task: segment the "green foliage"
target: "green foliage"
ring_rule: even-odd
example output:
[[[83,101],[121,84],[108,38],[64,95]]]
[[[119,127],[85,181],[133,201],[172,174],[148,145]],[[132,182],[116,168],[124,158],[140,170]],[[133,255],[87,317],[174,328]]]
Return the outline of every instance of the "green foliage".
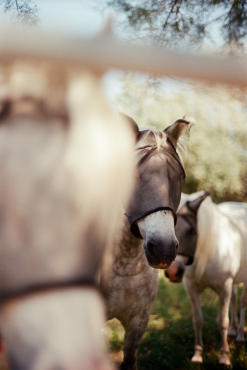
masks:
[[[219,330],[216,321],[218,313],[218,296],[210,289],[205,290],[202,297],[202,309],[204,318],[203,337],[204,345],[203,364],[192,364],[190,360],[193,355],[194,347],[194,332],[192,322],[192,317],[191,308],[182,283],[178,284],[170,283],[167,279],[163,277],[163,272],[160,271],[160,283],[157,297],[153,305],[151,314],[148,326],[140,345],[138,355],[138,370],[215,370],[219,370],[223,368],[218,363],[220,356],[221,339]],[[106,325],[105,333],[107,338],[110,342],[111,352],[111,357],[116,364],[121,363],[123,355],[122,351],[124,331],[120,323],[114,319]],[[247,369],[247,362],[246,346],[238,348],[234,343],[230,343],[230,358],[234,369]]]
[[[155,126],[160,129],[164,129],[185,114],[196,119],[196,125],[191,129],[190,141],[185,143],[187,147],[187,155],[184,160],[184,164],[187,176],[184,192],[189,193],[200,190],[208,191],[216,203],[227,200],[247,201],[247,116],[244,99],[239,99],[238,92],[222,87],[207,87],[203,85],[196,89],[191,87],[179,91],[171,91],[170,84],[166,82],[155,86],[147,86],[146,82],[137,82],[130,76],[125,82],[125,90],[117,99],[119,109],[135,119],[139,126]]]
[[[204,0],[109,0],[108,5],[119,12],[123,12],[127,17],[128,24],[136,29],[147,30],[162,43],[169,42],[170,46],[176,42],[174,41],[199,43],[203,38],[208,37],[213,33],[212,29],[212,25],[218,23],[222,35],[228,44],[234,43],[241,44],[246,37],[247,29],[247,4],[246,0],[212,0],[208,1]]]

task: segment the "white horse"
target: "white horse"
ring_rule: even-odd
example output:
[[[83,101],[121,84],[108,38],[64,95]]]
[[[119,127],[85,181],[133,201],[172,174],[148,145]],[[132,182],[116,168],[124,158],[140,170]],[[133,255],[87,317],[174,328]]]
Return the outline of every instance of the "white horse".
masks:
[[[173,281],[181,281],[184,272],[183,281],[192,306],[193,318],[195,333],[195,351],[192,362],[203,362],[202,355],[203,349],[202,334],[203,318],[201,308],[201,295],[205,288],[209,287],[219,294],[220,302],[220,308],[217,321],[221,332],[222,342],[220,364],[230,365],[230,361],[228,356],[229,350],[227,334],[237,336],[236,341],[244,342],[244,323],[247,300],[247,292],[246,288],[247,276],[247,204],[234,202],[226,202],[218,205],[214,204],[209,196],[198,193],[190,196],[184,196],[179,208],[176,233],[180,243],[179,252],[183,256],[178,256],[171,268],[166,271],[166,275]],[[235,284],[245,282],[241,300],[241,312],[240,325],[238,326],[236,307],[237,293]],[[229,332],[229,308],[232,296],[232,317]],[[190,257],[194,257],[194,262],[185,268],[185,264]]]
[[[106,102],[95,77],[83,69],[75,69],[45,62],[14,62],[1,66],[0,81],[0,231],[0,326],[11,370],[48,370],[52,369],[75,370],[112,370],[113,366],[110,361],[100,332],[105,320],[104,301],[96,280],[106,244],[111,236],[119,216],[122,212],[122,198],[128,199],[133,175],[133,159],[134,137],[127,122],[121,124]]]

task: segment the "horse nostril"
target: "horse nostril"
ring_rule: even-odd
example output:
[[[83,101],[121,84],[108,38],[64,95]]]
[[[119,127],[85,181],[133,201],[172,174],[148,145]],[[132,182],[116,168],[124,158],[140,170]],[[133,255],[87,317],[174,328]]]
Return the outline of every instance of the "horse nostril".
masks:
[[[155,244],[151,243],[153,242],[148,242],[147,244],[147,248],[148,252],[151,257],[156,257],[155,250]]]
[[[169,275],[166,269],[165,271],[165,275],[168,279],[169,277]]]
[[[177,272],[176,271],[176,276],[181,282],[185,271],[185,269],[184,268],[179,268]]]
[[[180,243],[177,243],[175,248],[177,249],[175,250],[178,250],[179,244]]]

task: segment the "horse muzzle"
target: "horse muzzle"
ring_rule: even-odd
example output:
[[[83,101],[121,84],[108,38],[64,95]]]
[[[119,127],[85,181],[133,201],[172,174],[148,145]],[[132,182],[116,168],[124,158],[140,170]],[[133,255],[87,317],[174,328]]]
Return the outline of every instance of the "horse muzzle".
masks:
[[[178,261],[174,261],[171,265],[165,272],[165,276],[172,282],[178,283],[182,281],[185,269],[185,267],[184,266],[180,266],[177,262]]]
[[[146,256],[147,259],[149,264],[154,268],[159,269],[165,269],[169,267],[175,259],[177,254],[178,248],[178,242],[176,238],[175,238],[171,241],[163,240],[159,240],[154,237],[152,238],[148,238],[144,243],[144,248]]]

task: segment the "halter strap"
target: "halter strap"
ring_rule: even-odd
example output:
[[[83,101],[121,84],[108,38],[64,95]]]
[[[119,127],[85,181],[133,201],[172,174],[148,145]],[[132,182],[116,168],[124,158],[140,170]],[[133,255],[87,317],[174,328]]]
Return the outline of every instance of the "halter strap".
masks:
[[[69,288],[82,287],[87,287],[92,288],[97,290],[102,294],[101,290],[100,289],[93,279],[85,278],[83,279],[77,279],[70,281],[64,281],[52,283],[48,283],[38,284],[19,289],[19,290],[8,292],[1,292],[0,295],[0,304],[1,304],[7,301],[7,300],[19,298],[33,294],[37,293],[63,289]]]
[[[13,100],[7,99],[0,101],[1,106],[0,111],[0,121],[1,121],[7,118],[11,113],[12,109],[16,104],[21,103],[29,103],[34,105],[37,110],[38,114],[47,116],[51,118],[59,118],[63,120],[67,127],[67,125],[69,121],[69,117],[68,112],[64,112],[59,110],[52,111],[51,109],[47,109],[43,101],[38,99],[28,97],[24,98],[17,99]],[[25,113],[25,115],[32,115],[32,113]],[[18,116],[18,113],[16,113],[15,116]],[[20,116],[24,113],[19,113]]]

